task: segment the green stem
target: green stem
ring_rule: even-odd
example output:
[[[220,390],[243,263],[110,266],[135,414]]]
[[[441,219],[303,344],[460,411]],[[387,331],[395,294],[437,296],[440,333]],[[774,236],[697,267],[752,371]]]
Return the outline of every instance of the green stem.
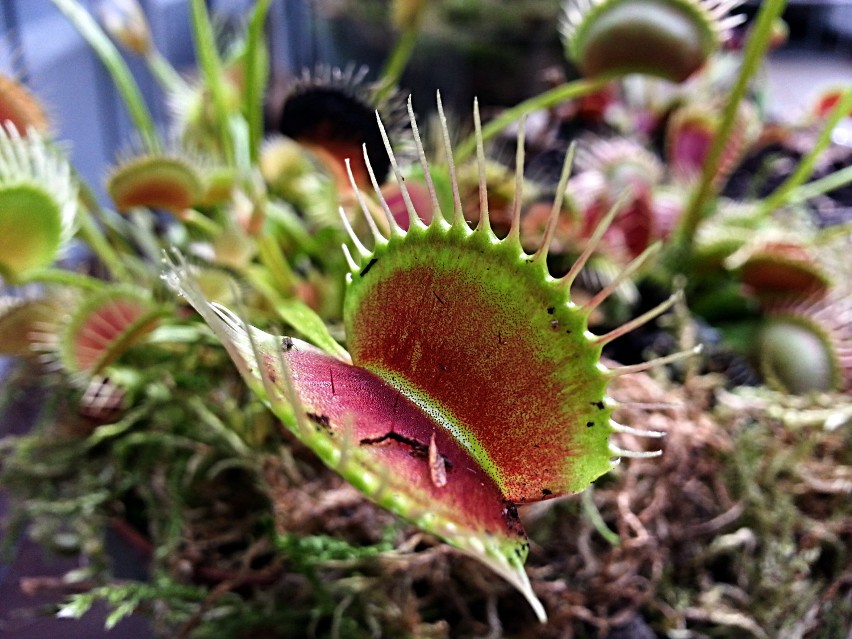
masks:
[[[191,7],[192,24],[197,58],[204,84],[211,92],[212,100],[225,157],[233,162],[234,156],[234,146],[231,134],[231,129],[228,124],[229,118],[226,91],[223,81],[222,63],[217,51],[215,43],[215,38],[206,5],[204,0],[191,0]]]
[[[153,120],[142,95],[130,71],[120,53],[115,46],[93,18],[76,0],[52,0],[54,4],[70,21],[98,56],[110,74],[144,143],[152,151],[159,149],[160,145]]]
[[[377,100],[382,100],[389,94],[398,83],[412,54],[419,35],[419,21],[415,21],[412,25],[407,27],[398,40],[380,75],[381,79],[380,86],[376,94]]]
[[[267,235],[258,237],[258,248],[260,260],[263,265],[272,277],[278,290],[290,292],[297,280],[297,276],[287,262],[276,240],[272,237]]]
[[[614,547],[620,546],[620,539],[618,535],[608,527],[594,501],[594,489],[591,487],[582,492],[581,498],[582,510],[597,531],[608,543]]]
[[[78,233],[115,278],[124,281],[132,281],[130,277],[120,254],[110,242],[105,229],[98,222],[98,218],[103,218],[103,210],[95,194],[89,185],[73,167],[71,169],[78,186],[78,212],[76,220],[78,225]]]
[[[30,271],[17,278],[14,283],[17,285],[22,285],[34,283],[48,283],[64,285],[91,291],[101,291],[107,285],[104,281],[81,273],[57,268],[45,268]]]
[[[677,241],[684,249],[682,254],[687,255],[690,250],[707,203],[713,192],[713,184],[726,144],[736,122],[740,102],[745,95],[752,77],[762,62],[771,38],[773,24],[780,16],[786,4],[786,0],[767,0],[762,3],[754,26],[744,51],[741,69],[727,101],[720,125],[715,133],[712,145],[706,157],[698,186],[693,190],[676,234]]]
[[[818,138],[810,150],[800,161],[797,167],[779,187],[769,196],[764,200],[757,216],[762,217],[770,214],[778,208],[786,204],[795,190],[803,184],[812,174],[817,160],[831,141],[831,135],[838,122],[852,111],[852,87],[843,92],[841,98],[832,110]]]
[[[249,22],[246,46],[246,85],[244,99],[244,113],[248,123],[249,137],[249,153],[252,163],[257,159],[263,134],[263,104],[268,72],[268,58],[263,28],[270,5],[270,0],[258,0]]]
[[[144,57],[150,71],[160,84],[162,88],[169,92],[175,92],[186,86],[186,82],[168,61],[157,50],[153,49]]]
[[[852,183],[852,166],[848,166],[829,175],[822,178],[797,187],[791,190],[785,199],[785,203],[790,204],[797,204],[842,187]]]
[[[79,233],[81,237],[93,251],[98,258],[108,269],[115,278],[124,281],[130,281],[129,275],[119,255],[109,243],[102,231],[92,218],[89,211],[85,209],[78,214]]]
[[[233,157],[232,164],[237,168],[237,173],[243,176],[249,176],[252,171],[253,159],[251,155],[252,151],[251,132],[249,129],[249,124],[245,117],[238,113],[231,114],[226,124],[230,130],[230,135],[233,142]]]
[[[182,214],[180,219],[188,226],[192,226],[211,236],[215,237],[221,234],[223,230],[221,226],[208,217],[194,209],[187,209]]]
[[[581,79],[566,83],[526,100],[511,108],[504,111],[482,128],[482,138],[484,142],[494,137],[509,125],[519,120],[525,115],[535,110],[549,108],[563,102],[590,94],[602,88],[611,81],[612,76],[604,76],[593,79]],[[456,162],[463,162],[476,148],[476,137],[474,133],[458,145],[455,155]]]

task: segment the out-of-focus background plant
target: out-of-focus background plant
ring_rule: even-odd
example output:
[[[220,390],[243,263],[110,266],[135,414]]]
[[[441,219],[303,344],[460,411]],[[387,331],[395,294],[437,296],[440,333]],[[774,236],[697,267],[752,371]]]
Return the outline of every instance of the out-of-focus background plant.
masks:
[[[316,66],[278,78],[267,41],[269,1],[252,2],[238,25],[216,21],[202,0],[187,2],[198,69],[178,72],[157,49],[144,13],[134,0],[104,2],[92,15],[76,0],[52,0],[97,54],[117,89],[134,133],[121,143],[101,184],[82,180],[53,129],[49,94],[39,99],[20,77],[0,76],[0,353],[16,359],[3,378],[2,407],[9,420],[28,411],[35,426],[0,438],[0,486],[10,497],[1,563],[11,563],[24,534],[51,552],[76,558],[74,571],[36,584],[59,595],[58,615],[75,618],[106,601],[109,627],[133,613],[150,618],[150,633],[170,637],[411,636],[491,636],[842,637],[852,617],[850,433],[852,372],[852,148],[835,133],[852,112],[852,82],[842,84],[794,120],[775,121],[760,68],[770,48],[784,46],[783,2],[765,1],[744,25],[730,19],[727,4],[695,0],[598,2],[386,1],[320,3],[341,57],[352,66]],[[342,160],[352,157],[356,184],[367,189],[370,178],[356,159],[366,143],[393,213],[406,216],[377,139],[373,111],[379,110],[403,159],[401,104],[415,84],[415,106],[427,113],[437,88],[459,107],[454,132],[462,201],[469,222],[478,220],[478,179],[467,106],[475,93],[484,107],[490,213],[496,229],[508,230],[516,181],[511,167],[518,121],[526,117],[526,176],[521,237],[530,248],[540,245],[564,156],[575,141],[576,161],[548,262],[563,273],[583,249],[597,223],[616,202],[621,207],[581,282],[589,298],[608,286],[618,287],[593,320],[602,329],[638,317],[681,287],[687,303],[608,348],[606,355],[627,365],[703,343],[703,355],[662,374],[621,380],[614,393],[625,421],[669,432],[662,460],[631,461],[581,496],[521,513],[534,541],[528,571],[551,620],[541,628],[516,593],[478,566],[370,504],[316,460],[245,387],[212,333],[161,281],[163,251],[185,254],[207,298],[238,308],[252,324],[329,346],[346,339],[341,327],[345,234],[337,212],[356,208]],[[700,36],[697,51],[667,40],[642,48],[643,29],[629,21],[670,11]],[[168,125],[157,124],[135,78],[152,76],[168,102]],[[419,214],[431,216],[423,175],[412,163],[403,167]],[[430,157],[440,200],[452,203],[445,158],[435,149]],[[658,241],[659,253],[627,278],[614,279],[627,263]],[[130,572],[123,568],[129,555],[140,556]]]

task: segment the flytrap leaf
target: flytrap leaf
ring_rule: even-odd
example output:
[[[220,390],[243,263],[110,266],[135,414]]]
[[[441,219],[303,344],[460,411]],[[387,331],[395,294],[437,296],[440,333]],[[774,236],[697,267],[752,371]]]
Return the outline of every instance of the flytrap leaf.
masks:
[[[203,193],[203,185],[200,177],[189,163],[179,158],[148,155],[131,160],[117,167],[108,179],[107,189],[119,211],[126,212],[134,207],[141,206],[164,209],[178,215],[199,201]]]
[[[29,129],[24,133],[20,132],[11,121],[0,122],[0,274],[14,278],[33,270],[47,266],[56,259],[73,234],[77,207],[77,186],[66,158],[55,149],[49,146],[35,129]]]
[[[529,547],[515,505],[579,491],[612,467],[615,455],[657,455],[624,451],[609,442],[611,433],[629,430],[610,421],[613,403],[604,394],[612,377],[647,366],[608,370],[599,362],[602,345],[668,309],[672,300],[608,334],[597,336],[587,330],[587,316],[651,253],[647,252],[583,307],[571,302],[570,287],[618,209],[607,215],[577,263],[561,278],[550,276],[545,261],[562,206],[556,201],[541,247],[531,256],[522,251],[519,237],[523,155],[518,155],[518,199],[508,237],[499,240],[489,225],[485,179],[480,183],[480,221],[472,230],[461,212],[454,168],[450,163],[450,179],[455,197],[452,224],[442,214],[433,182],[426,180],[433,211],[428,227],[417,214],[379,121],[390,161],[408,211],[408,230],[402,230],[373,180],[390,231],[387,237],[378,230],[362,193],[352,186],[373,236],[371,250],[353,233],[347,215],[341,212],[356,254],[343,247],[350,266],[343,312],[350,358],[323,351],[296,339],[276,337],[247,325],[237,314],[204,298],[188,266],[178,255],[171,262],[164,278],[198,310],[227,348],[248,384],[271,405],[278,417],[323,460],[374,501],[486,563],[525,594],[540,620],[547,618],[522,568]],[[425,177],[430,173],[410,105],[412,132]],[[570,160],[566,160],[561,186],[567,182]],[[444,125],[446,157],[452,158]],[[485,166],[480,142],[479,166]]]
[[[143,292],[128,288],[108,288],[85,301],[72,313],[59,338],[59,356],[66,370],[84,380],[99,372],[147,334],[154,329],[163,311]]]

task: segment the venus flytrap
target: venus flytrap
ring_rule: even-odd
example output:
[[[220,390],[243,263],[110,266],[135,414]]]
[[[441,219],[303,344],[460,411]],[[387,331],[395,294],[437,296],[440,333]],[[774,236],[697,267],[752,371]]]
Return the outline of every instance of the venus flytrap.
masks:
[[[744,16],[727,14],[741,4],[743,0],[568,0],[565,5],[562,29],[568,54],[586,77],[613,74],[622,75],[633,73],[654,75],[676,82],[682,82],[705,64],[710,57],[729,36],[732,29],[744,21]]]
[[[74,233],[78,213],[77,196],[77,185],[66,158],[48,144],[35,129],[29,129],[24,136],[10,120],[0,124],[0,273],[10,284],[27,278],[28,274],[53,264]]]
[[[614,403],[605,394],[610,379],[690,355],[682,352],[659,362],[609,370],[599,362],[603,345],[666,311],[675,298],[607,334],[593,335],[587,328],[588,315],[653,252],[645,251],[611,286],[581,306],[571,302],[571,286],[617,211],[611,210],[574,266],[558,279],[545,266],[549,243],[562,205],[556,201],[544,241],[533,254],[524,253],[520,243],[520,207],[516,205],[509,234],[501,241],[491,232],[485,183],[480,183],[481,213],[475,230],[468,226],[460,203],[454,165],[448,166],[456,202],[452,213],[440,211],[433,183],[426,181],[435,208],[427,226],[414,209],[388,139],[379,121],[390,163],[409,215],[407,231],[400,228],[376,184],[375,193],[386,215],[388,234],[380,232],[361,192],[352,183],[371,236],[371,249],[354,233],[347,215],[340,211],[353,248],[343,245],[349,268],[344,306],[347,352],[273,335],[248,325],[240,315],[206,300],[183,257],[171,256],[164,278],[196,308],[221,340],[247,382],[295,435],[369,498],[488,565],[524,593],[540,620],[546,617],[522,568],[529,547],[515,506],[580,491],[612,467],[618,456],[656,456],[660,451],[628,451],[609,440],[620,432],[656,437],[663,434],[621,426],[610,419]],[[409,104],[413,137],[424,175],[430,173]],[[518,144],[518,199],[523,188],[523,139]],[[478,137],[480,168],[483,164],[482,139]],[[365,151],[366,170],[375,177]]]
[[[25,135],[29,129],[34,129],[44,136],[50,127],[49,118],[43,107],[33,94],[21,83],[12,77],[0,74],[0,126],[10,122],[18,132]]]
[[[684,172],[698,181],[671,184],[674,149],[666,161],[649,150],[650,128],[635,127],[633,140],[586,138],[576,144],[578,176],[571,178],[574,149],[555,129],[549,141],[569,147],[550,205],[524,176],[525,155],[545,137],[525,138],[525,115],[611,86],[636,71],[679,81],[694,76],[736,23],[735,0],[590,0],[565,3],[565,48],[587,76],[535,96],[483,125],[474,107],[474,133],[453,151],[442,106],[438,160],[429,161],[409,104],[410,144],[398,143],[392,87],[410,51],[423,3],[396,3],[410,11],[404,36],[377,85],[366,84],[358,67],[316,69],[292,85],[275,128],[296,139],[261,141],[267,69],[264,23],[271,2],[255,2],[238,45],[219,50],[203,1],[190,5],[201,74],[183,79],[144,41],[140,51],[176,107],[171,130],[154,130],[124,64],[75,0],[55,0],[91,42],[113,76],[143,139],[131,157],[119,158],[106,182],[111,203],[99,206],[73,175],[66,183],[60,150],[22,130],[0,141],[0,201],[21,182],[3,177],[4,165],[49,199],[77,202],[77,234],[106,267],[104,280],[51,267],[58,251],[49,250],[7,282],[47,284],[40,299],[0,300],[0,353],[47,358],[54,394],[72,410],[62,413],[26,446],[2,443],[16,461],[0,470],[23,486],[21,508],[51,513],[56,488],[99,494],[38,528],[52,533],[77,513],[125,518],[151,539],[151,583],[167,584],[160,592],[109,587],[91,592],[116,607],[112,621],[150,599],[173,635],[296,634],[309,623],[345,634],[354,626],[405,636],[435,630],[451,556],[372,507],[319,463],[319,459],[370,500],[486,565],[522,592],[539,621],[550,615],[557,633],[581,605],[593,617],[622,596],[618,584],[586,588],[603,564],[646,575],[639,555],[677,552],[671,532],[683,523],[687,542],[705,544],[710,527],[749,518],[749,494],[726,513],[727,426],[689,404],[694,392],[632,376],[608,394],[615,379],[685,359],[697,348],[647,361],[644,351],[622,367],[601,358],[604,347],[663,315],[681,296],[650,302],[636,283],[643,276],[666,287],[675,273],[688,270],[691,297],[725,316],[717,291],[700,290],[715,276],[740,297],[747,286],[755,339],[767,382],[797,392],[849,390],[849,309],[837,284],[849,278],[825,267],[828,246],[844,229],[809,234],[758,200],[738,204],[716,196],[730,168],[725,144],[714,158],[712,133],[736,128],[743,101],[726,125],[730,100],[708,118],[686,119],[683,138],[701,137],[703,155]],[[845,102],[829,115],[815,149],[770,203],[795,203],[850,181],[847,169],[803,186]],[[524,506],[582,491],[624,457],[637,458],[583,497],[583,517],[564,507],[548,508],[547,525],[519,519]],[[486,157],[485,141],[520,120],[514,168]],[[731,101],[739,100],[766,42],[765,16],[754,31]],[[497,583],[464,593],[462,635],[474,626],[483,596],[496,603],[506,589]],[[529,547],[524,524],[542,543],[534,559],[548,565],[531,580],[524,569]],[[191,579],[216,583],[193,592],[191,608],[171,585]],[[667,600],[670,574],[635,601]],[[163,279],[198,311],[200,319],[159,283],[163,249],[169,254]],[[700,78],[715,96],[725,84],[710,72]],[[505,633],[530,632],[522,609],[513,631],[503,617]],[[80,548],[97,548],[100,530],[81,535]],[[626,542],[632,531],[656,542],[653,549]],[[666,457],[647,442],[669,432]],[[606,101],[617,110],[635,107],[614,92]],[[539,578],[558,569],[559,592]],[[59,468],[62,480],[46,484],[39,475]],[[629,52],[604,50],[625,45],[613,29],[635,43]],[[600,534],[609,544],[570,544]],[[702,101],[687,83],[679,98]],[[693,485],[710,497],[691,505]],[[783,3],[770,0],[761,11],[778,13]],[[700,216],[690,212],[701,192]],[[802,373],[817,384],[802,388]],[[744,477],[761,464],[749,461]]]

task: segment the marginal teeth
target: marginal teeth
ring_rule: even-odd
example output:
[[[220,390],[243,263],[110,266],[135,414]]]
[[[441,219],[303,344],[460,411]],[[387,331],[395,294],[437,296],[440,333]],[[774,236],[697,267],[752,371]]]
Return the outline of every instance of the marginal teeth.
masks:
[[[610,374],[614,376],[620,376],[644,371],[663,366],[678,361],[690,358],[701,353],[704,346],[699,344],[693,348],[650,360],[639,364],[614,367],[609,369]]]
[[[404,233],[396,221],[382,193],[374,172],[367,150],[366,143],[362,147],[365,164],[374,190],[376,194],[386,218],[392,235],[402,236]]]
[[[479,184],[480,218],[477,226],[477,230],[487,233],[491,230],[488,205],[487,188],[485,173],[485,160],[482,136],[480,115],[478,103],[478,99],[474,98],[474,120],[477,161]]]
[[[620,457],[623,457],[637,459],[645,459],[658,457],[662,455],[662,450],[650,451],[636,451],[624,449],[614,444],[610,443],[609,448],[611,452]]]
[[[386,131],[381,119],[380,114],[376,110],[376,118],[381,136],[395,177],[401,192],[403,199],[409,218],[409,228],[422,223],[413,205],[404,179],[401,173],[397,160],[393,151]]]
[[[410,122],[418,157],[430,197],[432,209],[432,221],[439,217],[443,220],[443,213],[441,210],[427,160],[413,109],[411,96],[410,94],[407,103],[407,108]]]
[[[443,143],[446,159],[448,165],[452,188],[454,201],[454,206],[453,227],[459,227],[465,224],[459,190],[459,186],[455,166],[446,117],[444,111],[439,91],[437,94],[437,105],[442,132]]]
[[[526,115],[520,121],[518,130],[516,148],[515,189],[513,200],[511,225],[507,238],[513,241],[519,242],[521,207],[523,194],[524,176],[525,135],[526,121]]]
[[[354,260],[352,256],[348,246],[346,244],[342,244],[342,249],[344,253],[345,258],[351,271],[355,272],[359,270],[359,268],[357,264]]]
[[[661,242],[657,242],[647,247],[644,251],[619,272],[617,276],[604,288],[583,306],[587,313],[590,313],[602,303],[620,287],[624,281],[633,276],[648,260],[659,252],[662,246]]]
[[[611,224],[616,216],[627,202],[629,197],[629,193],[623,193],[616,201],[607,213],[602,219],[589,239],[583,251],[566,274],[560,280],[560,284],[567,289],[570,289],[575,279],[587,262],[597,248],[604,234]]]
[[[605,334],[595,337],[592,341],[597,344],[606,344],[638,328],[651,321],[665,312],[679,301],[682,297],[682,293],[679,291],[669,297],[667,300],[643,314],[615,329]]]
[[[367,257],[371,255],[371,253],[361,242],[355,233],[350,223],[347,215],[343,207],[339,207],[339,213],[345,229],[357,250],[363,257]]]
[[[654,438],[661,438],[666,436],[666,433],[662,431],[658,431],[639,429],[624,425],[615,422],[611,422],[611,426],[613,430],[619,433],[633,435],[641,437]]]
[[[566,153],[559,181],[557,186],[556,195],[551,211],[542,241],[533,258],[536,261],[545,261],[557,227],[568,182],[571,172],[577,147],[576,142],[572,142]]]
[[[376,243],[383,243],[387,239],[382,235],[378,229],[374,219],[368,208],[363,196],[355,181],[351,167],[350,158],[345,158],[345,164],[350,184],[358,202],[364,217]]]

